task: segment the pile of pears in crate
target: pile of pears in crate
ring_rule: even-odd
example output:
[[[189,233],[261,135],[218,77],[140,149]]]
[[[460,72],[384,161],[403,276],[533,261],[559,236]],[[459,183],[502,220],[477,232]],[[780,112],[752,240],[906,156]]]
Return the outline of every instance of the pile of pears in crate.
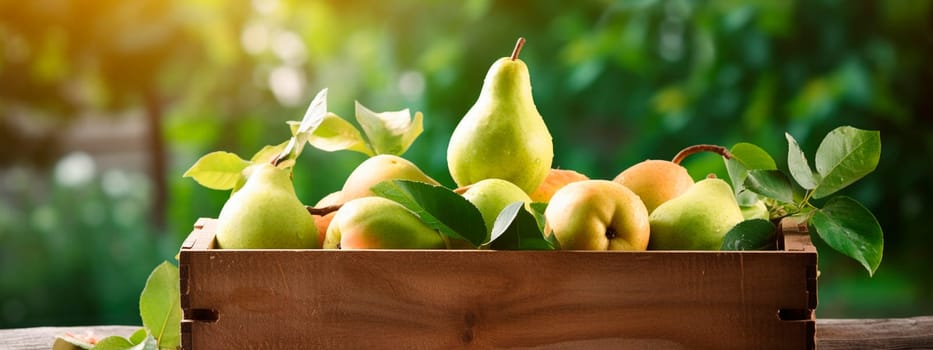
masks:
[[[377,113],[356,104],[357,127],[326,109],[326,88],[316,95],[302,121],[288,122],[293,135],[287,142],[263,148],[248,161],[228,152],[213,152],[202,157],[185,174],[208,188],[233,191],[217,217],[216,244],[221,249],[436,249],[601,250],[727,250],[774,249],[776,222],[789,217],[818,234],[829,246],[861,262],[872,274],[880,262],[883,243],[881,227],[870,211],[850,197],[833,194],[874,170],[880,158],[880,132],[841,126],[827,134],[816,153],[815,171],[794,138],[787,133],[789,174],[779,170],[773,158],[761,148],[744,142],[729,148],[712,145],[689,146],[670,160],[648,160],[622,167],[614,179],[592,179],[578,172],[553,166],[553,138],[534,102],[528,66],[518,57],[525,40],[520,38],[511,56],[497,59],[488,71],[477,101],[465,114],[450,137],[446,155],[453,186],[444,186],[401,156],[422,131],[423,115],[406,110]],[[343,187],[310,206],[301,202],[292,185],[291,171],[305,144],[326,151],[351,150],[369,155],[346,179]],[[722,156],[729,179],[710,177],[695,181],[679,162],[695,152],[715,152]]]

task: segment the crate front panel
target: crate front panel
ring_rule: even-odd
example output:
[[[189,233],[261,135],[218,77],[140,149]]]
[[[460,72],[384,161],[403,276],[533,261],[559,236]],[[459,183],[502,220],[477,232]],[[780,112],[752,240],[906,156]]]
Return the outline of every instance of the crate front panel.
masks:
[[[183,249],[181,259],[186,345],[193,348],[287,347],[358,348],[441,348],[472,346],[483,348],[544,347],[564,348],[632,346],[658,348],[696,347],[725,348],[811,348],[814,322],[806,312],[813,309],[813,286],[807,281],[815,274],[816,256],[811,252],[660,252],[400,251],[247,250]],[[780,320],[779,309],[786,315],[803,315],[800,320]],[[217,320],[200,321],[203,315]]]

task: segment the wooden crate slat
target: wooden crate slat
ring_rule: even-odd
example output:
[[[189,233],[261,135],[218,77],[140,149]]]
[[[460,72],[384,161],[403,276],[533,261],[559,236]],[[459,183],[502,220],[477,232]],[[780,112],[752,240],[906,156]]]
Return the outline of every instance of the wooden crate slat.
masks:
[[[218,250],[198,244],[182,250],[182,302],[187,314],[183,327],[185,348],[278,347],[372,348],[525,347],[561,348],[639,346],[658,348],[707,346],[714,348],[812,348],[815,290],[807,276],[815,276],[816,254],[812,251],[705,252],[479,251],[435,251]],[[778,313],[782,309],[792,316],[790,320],[781,320]],[[198,317],[216,317],[216,321],[198,321]]]

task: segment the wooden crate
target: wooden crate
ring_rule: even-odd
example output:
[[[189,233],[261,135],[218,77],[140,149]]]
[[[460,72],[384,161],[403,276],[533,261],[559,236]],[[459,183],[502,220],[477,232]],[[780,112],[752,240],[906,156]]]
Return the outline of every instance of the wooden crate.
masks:
[[[283,348],[426,349],[463,347],[486,348],[641,348],[782,349],[813,348],[816,300],[817,256],[805,228],[782,224],[778,251],[717,252],[713,251],[659,251],[637,252],[560,251],[397,250],[334,251],[322,250],[214,250],[214,219],[200,219],[181,248],[180,259],[183,349]]]

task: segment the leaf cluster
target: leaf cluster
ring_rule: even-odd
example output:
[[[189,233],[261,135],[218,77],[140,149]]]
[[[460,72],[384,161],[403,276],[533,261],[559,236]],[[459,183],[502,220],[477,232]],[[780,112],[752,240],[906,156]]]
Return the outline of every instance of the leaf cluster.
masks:
[[[752,144],[742,143],[735,145],[731,150],[733,157],[725,160],[726,166],[740,205],[750,205],[759,200],[764,201],[769,210],[770,220],[775,221],[788,217],[804,223],[832,248],[857,261],[872,275],[881,263],[883,248],[883,234],[880,224],[871,212],[855,199],[836,193],[874,171],[878,164],[881,151],[880,132],[859,129],[849,126],[843,126],[833,130],[824,137],[815,154],[815,170],[811,167],[805,154],[793,136],[786,132],[788,151],[787,157],[788,173],[777,169],[774,160],[762,149]],[[760,248],[773,238],[774,226],[762,219],[741,224],[728,233],[723,243],[723,249],[738,250]],[[814,200],[825,200],[819,207]]]

